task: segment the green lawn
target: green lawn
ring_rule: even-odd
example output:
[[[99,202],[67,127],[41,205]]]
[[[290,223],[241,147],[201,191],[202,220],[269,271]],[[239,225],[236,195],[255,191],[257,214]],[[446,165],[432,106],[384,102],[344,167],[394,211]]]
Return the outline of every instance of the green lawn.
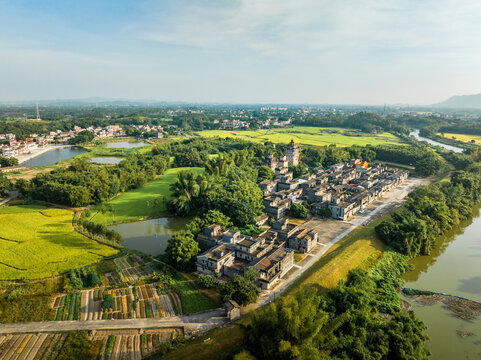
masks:
[[[122,223],[157,217],[166,213],[166,204],[171,198],[170,185],[176,180],[178,171],[185,170],[192,170],[198,173],[204,172],[204,168],[170,168],[161,176],[155,180],[140,188],[121,194],[110,201],[96,206],[92,211],[91,221],[108,225],[116,223]],[[102,214],[102,208],[106,210]]]
[[[263,142],[270,141],[274,143],[289,143],[292,139],[297,143],[304,145],[308,145],[321,146],[335,144],[341,147],[345,147],[355,145],[360,145],[399,144],[400,140],[395,136],[389,133],[373,134],[363,133],[353,129],[331,128],[296,126],[292,128],[263,130],[241,130],[237,131],[231,130],[209,130],[196,132],[195,135],[206,137],[221,137],[240,138],[254,142]]]
[[[118,250],[100,244],[75,232],[72,225],[72,212],[68,210],[51,208],[35,205],[17,205],[0,208],[0,280],[11,280],[24,278],[29,279],[39,279],[60,274],[74,268],[99,262],[103,257],[114,255]]]

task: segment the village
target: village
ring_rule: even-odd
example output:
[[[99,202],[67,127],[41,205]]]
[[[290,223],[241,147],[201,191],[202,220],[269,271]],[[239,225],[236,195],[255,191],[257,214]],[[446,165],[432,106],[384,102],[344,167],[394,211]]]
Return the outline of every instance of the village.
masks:
[[[265,215],[260,216],[256,225],[261,226],[272,225],[258,236],[246,236],[237,231],[223,229],[215,223],[207,227],[198,236],[199,247],[205,251],[198,255],[196,264],[197,272],[218,277],[223,276],[232,277],[237,274],[242,276],[249,268],[253,268],[258,272],[257,285],[264,290],[269,290],[295,266],[294,253],[308,254],[318,245],[319,229],[323,227],[323,220],[317,220],[319,227],[315,229],[289,222],[291,204],[308,204],[312,217],[330,218],[344,221],[348,220],[358,213],[362,214],[365,208],[391,190],[402,185],[409,175],[409,171],[390,168],[377,164],[371,166],[366,162],[352,160],[348,163],[335,164],[326,169],[315,169],[313,174],[307,174],[295,179],[288,167],[299,165],[300,149],[292,140],[286,150],[284,156],[278,161],[272,154],[267,157],[266,162],[276,174],[274,180],[263,181],[259,185],[264,194]]]
[[[72,130],[66,131],[57,130],[51,131],[47,134],[31,134],[24,140],[17,140],[15,134],[0,134],[0,155],[7,158],[12,158],[31,153],[44,149],[47,145],[54,144],[68,144],[68,142],[79,134],[84,131],[89,131],[93,133],[96,139],[101,139],[117,137],[126,135],[126,130],[116,125],[111,125],[103,127],[94,127],[82,128],[76,125]],[[163,127],[154,125],[130,125],[128,130],[135,131],[140,134],[147,133],[155,133],[157,138],[163,138]]]

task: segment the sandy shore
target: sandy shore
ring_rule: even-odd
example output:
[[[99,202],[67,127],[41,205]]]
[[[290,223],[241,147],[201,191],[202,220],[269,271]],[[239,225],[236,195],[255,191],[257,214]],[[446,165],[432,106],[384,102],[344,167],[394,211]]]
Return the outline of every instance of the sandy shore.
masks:
[[[34,150],[30,153],[16,156],[19,162],[19,164],[21,164],[26,161],[38,156],[51,150],[53,150],[59,148],[71,147],[73,145],[48,145]]]

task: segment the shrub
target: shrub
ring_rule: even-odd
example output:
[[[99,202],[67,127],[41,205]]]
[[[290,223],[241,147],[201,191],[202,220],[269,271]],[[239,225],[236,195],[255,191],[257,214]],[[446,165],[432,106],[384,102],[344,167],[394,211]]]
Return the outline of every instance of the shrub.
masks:
[[[115,305],[115,301],[112,295],[110,294],[106,294],[103,296],[103,300],[101,305],[102,309],[113,309]]]
[[[208,275],[199,275],[199,276],[196,280],[196,284],[201,287],[206,288],[212,288],[216,286],[217,282],[216,278],[214,276]]]

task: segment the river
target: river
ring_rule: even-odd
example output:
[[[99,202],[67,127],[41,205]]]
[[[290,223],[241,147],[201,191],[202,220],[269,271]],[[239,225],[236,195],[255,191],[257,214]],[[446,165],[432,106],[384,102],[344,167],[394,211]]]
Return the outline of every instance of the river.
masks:
[[[187,222],[191,219],[188,218],[168,217],[154,219],[110,226],[109,229],[113,229],[119,233],[122,237],[122,243],[126,248],[137,250],[150,255],[157,255],[164,254],[169,240],[172,236],[174,232],[182,230]]]
[[[404,274],[405,286],[411,288],[435,291],[457,295],[481,302],[481,226],[480,205],[474,209],[474,217],[465,221],[444,236],[439,238],[430,256],[420,256],[410,261],[416,268]],[[439,304],[431,305],[421,305],[409,300],[409,297],[403,297],[411,303],[414,311],[428,326],[427,332],[431,339],[426,345],[432,353],[432,359],[440,360],[463,359],[481,359],[481,316],[470,322],[456,318]],[[458,331],[475,334],[463,338],[458,335]]]
[[[432,140],[428,138],[422,137],[419,135],[420,131],[419,129],[415,129],[414,131],[410,132],[410,134],[409,135],[414,137],[415,138],[419,141],[423,141],[429,143],[430,145],[439,146],[457,153],[462,153],[464,149],[457,147],[445,144]]]
[[[28,168],[50,165],[55,164],[61,161],[70,159],[86,152],[87,151],[77,147],[63,147],[61,148],[56,148],[43,153],[28,160],[20,164]]]

